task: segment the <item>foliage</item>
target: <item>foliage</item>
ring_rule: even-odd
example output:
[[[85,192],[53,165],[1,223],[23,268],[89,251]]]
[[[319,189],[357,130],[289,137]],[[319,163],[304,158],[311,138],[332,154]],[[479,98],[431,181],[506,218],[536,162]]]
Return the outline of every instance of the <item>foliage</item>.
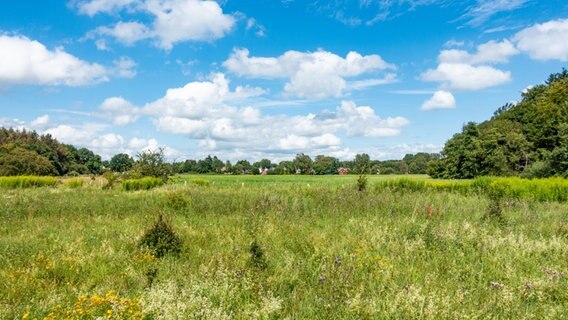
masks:
[[[150,189],[161,186],[164,184],[164,180],[162,178],[148,177],[137,179],[128,179],[121,182],[122,189],[126,191],[151,190]]]
[[[340,162],[337,158],[323,155],[317,155],[313,163],[313,169],[315,174],[321,175],[326,174],[326,175],[333,174],[337,174],[338,170],[340,167]]]
[[[430,166],[429,173],[433,178],[460,179],[486,175],[499,176],[525,175],[529,177],[558,176],[568,176],[568,72],[564,71],[560,73],[551,75],[545,84],[536,86],[524,93],[521,101],[515,104],[507,104],[496,111],[492,119],[481,124],[469,123],[464,126],[461,133],[457,133],[446,143],[442,153],[443,158]]]
[[[357,190],[361,192],[365,191],[367,188],[368,183],[368,179],[366,175],[362,174],[358,176],[357,181]]]
[[[14,163],[21,159],[26,159],[25,163],[42,168],[41,170],[37,170],[33,174],[48,175],[57,175],[62,176],[72,171],[75,171],[80,174],[100,174],[102,167],[102,163],[100,157],[96,155],[89,150],[84,148],[78,149],[70,145],[66,145],[59,142],[49,134],[42,135],[38,134],[34,131],[19,130],[15,130],[11,128],[0,128],[0,157],[12,164],[10,166],[9,174],[14,175],[31,174],[28,166],[22,164],[14,165]],[[7,169],[8,165],[1,165]],[[48,161],[52,166],[47,165]]]
[[[134,161],[128,154],[121,153],[115,155],[110,159],[109,163],[109,167],[112,171],[117,172],[121,172],[119,173],[125,172],[133,168],[135,162]]]
[[[267,264],[265,256],[264,251],[256,239],[251,244],[249,249],[250,255],[249,264],[253,267],[258,269],[263,270],[267,268]]]
[[[404,178],[385,180],[380,182],[375,185],[377,189],[382,190],[386,189],[399,192],[409,191],[414,192],[421,192],[427,190],[434,190],[454,192],[468,195],[473,194],[484,194],[493,199],[527,200],[538,201],[551,201],[564,202],[568,201],[568,180],[561,178],[529,179],[524,179],[516,177],[479,177],[472,180],[466,181],[442,181]]]
[[[306,174],[312,174],[313,172],[313,162],[309,155],[307,155],[303,153],[298,153],[300,154],[297,154],[293,161],[293,165],[294,167],[295,173]]]
[[[145,232],[139,242],[139,246],[151,250],[154,255],[158,258],[161,258],[168,254],[176,255],[180,253],[182,248],[182,242],[180,238],[173,229],[171,222],[165,221],[162,215],[159,215],[157,220],[152,227]]]
[[[162,178],[165,182],[171,174],[171,169],[166,162],[165,156],[162,148],[156,151],[149,151],[147,150],[142,152],[137,155],[138,160],[136,162],[133,169],[133,175],[141,177],[151,177]]]
[[[166,205],[171,208],[175,210],[180,210],[187,207],[190,204],[189,197],[183,190],[176,190],[178,191],[169,192],[166,197]]]
[[[103,177],[106,181],[104,185],[102,187],[103,190],[113,189],[114,187],[120,179],[120,176],[111,171],[106,171],[103,173]]]
[[[56,178],[50,177],[26,176],[15,176],[11,177],[0,177],[0,188],[9,189],[18,189],[38,187],[48,187],[55,186],[58,182]]]
[[[75,188],[79,188],[83,186],[84,184],[84,179],[80,178],[71,178],[73,179],[68,179],[64,181],[66,187],[74,189]]]
[[[10,144],[8,145],[0,146],[0,176],[34,175],[46,176],[51,175],[56,175],[57,171],[50,161],[46,157],[40,156],[37,152]]]
[[[352,164],[353,168],[353,173],[358,174],[366,174],[370,173],[371,169],[371,164],[370,157],[368,154],[362,153],[364,154],[357,154]]]

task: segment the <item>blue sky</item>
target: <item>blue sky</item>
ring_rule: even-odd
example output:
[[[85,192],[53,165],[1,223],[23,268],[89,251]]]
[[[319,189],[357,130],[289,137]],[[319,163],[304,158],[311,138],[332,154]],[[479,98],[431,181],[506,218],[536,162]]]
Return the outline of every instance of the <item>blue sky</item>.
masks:
[[[543,82],[550,73],[559,72],[568,62],[568,3],[562,0],[481,0],[461,1],[439,0],[229,0],[221,1],[183,0],[57,0],[51,1],[6,1],[0,4],[0,125],[28,129],[51,134],[63,142],[90,148],[107,159],[120,151],[134,155],[141,150],[163,148],[170,160],[199,159],[211,154],[226,160],[291,159],[298,153],[330,155],[349,160],[363,151],[375,159],[399,159],[407,153],[440,151],[444,143],[468,121],[486,121],[500,105],[520,100],[523,89]]]

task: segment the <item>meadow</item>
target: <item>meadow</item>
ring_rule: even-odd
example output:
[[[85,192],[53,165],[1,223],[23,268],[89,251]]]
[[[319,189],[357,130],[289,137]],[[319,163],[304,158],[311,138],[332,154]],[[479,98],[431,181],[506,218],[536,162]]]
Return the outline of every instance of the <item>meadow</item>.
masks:
[[[102,181],[88,179],[26,189],[5,187],[0,193],[0,319],[290,319],[564,319],[568,313],[568,205],[562,195],[567,185],[566,180],[507,180],[493,179],[462,181],[431,180],[424,176],[400,177],[369,176],[365,191],[358,191],[357,176],[193,176],[175,176],[165,185],[146,190],[133,191],[124,184],[104,191]],[[162,256],[139,242],[160,217],[172,228],[182,244],[178,251]]]

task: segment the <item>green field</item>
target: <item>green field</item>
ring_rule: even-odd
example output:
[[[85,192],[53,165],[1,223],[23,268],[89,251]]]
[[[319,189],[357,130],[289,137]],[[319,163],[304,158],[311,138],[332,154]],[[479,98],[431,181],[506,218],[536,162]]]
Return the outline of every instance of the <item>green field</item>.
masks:
[[[0,319],[92,319],[98,317],[110,319],[315,319],[563,319],[568,313],[568,203],[532,198],[512,187],[505,188],[506,196],[496,199],[472,187],[471,192],[463,192],[464,187],[448,187],[449,181],[424,180],[421,176],[412,177],[410,182],[392,177],[369,177],[367,191],[357,192],[355,176],[181,176],[172,178],[167,185],[144,191],[102,190],[99,181],[89,181],[73,188],[66,186],[0,190]],[[157,258],[154,252],[138,245],[145,232],[154,224],[160,214],[170,221],[183,244],[179,253]],[[557,181],[548,189],[562,191],[564,181]],[[549,190],[522,185],[519,190]]]

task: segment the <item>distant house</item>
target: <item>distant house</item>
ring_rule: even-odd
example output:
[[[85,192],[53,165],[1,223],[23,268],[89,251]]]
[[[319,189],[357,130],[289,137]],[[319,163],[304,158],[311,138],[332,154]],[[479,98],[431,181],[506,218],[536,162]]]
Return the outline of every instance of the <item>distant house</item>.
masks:
[[[349,168],[344,167],[340,167],[338,170],[339,175],[343,175],[348,174],[349,170]]]
[[[262,175],[267,175],[268,173],[268,168],[259,168],[259,173]]]

